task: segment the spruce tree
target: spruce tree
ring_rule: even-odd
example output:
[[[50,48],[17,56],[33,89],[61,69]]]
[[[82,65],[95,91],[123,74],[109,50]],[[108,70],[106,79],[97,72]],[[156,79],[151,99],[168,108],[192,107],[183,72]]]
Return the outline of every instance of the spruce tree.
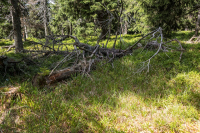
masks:
[[[89,34],[93,32],[95,31],[93,30],[98,30],[97,27],[101,29],[101,33],[100,38],[105,38],[108,32],[111,21],[109,20],[112,19],[112,23],[111,30],[114,34],[119,25],[118,23],[119,19],[120,11],[122,4],[123,0],[86,0],[82,1],[76,0],[67,0],[69,1],[61,0],[55,0],[55,4],[53,6],[53,20],[51,28],[55,30],[54,31],[58,30],[59,28],[63,29],[64,26],[64,30],[65,29],[70,26],[71,23],[76,28],[75,30],[79,33]],[[61,25],[57,26],[58,23],[62,23]]]
[[[180,27],[180,22],[182,17],[184,17],[187,11],[187,8],[193,6],[197,3],[197,0],[178,0],[180,1],[172,0],[136,0],[139,7],[143,10],[140,15],[140,18],[141,16],[143,20],[143,24],[144,28],[152,29],[154,28],[161,27],[164,29],[164,33],[168,35],[173,31],[171,30],[178,30]]]

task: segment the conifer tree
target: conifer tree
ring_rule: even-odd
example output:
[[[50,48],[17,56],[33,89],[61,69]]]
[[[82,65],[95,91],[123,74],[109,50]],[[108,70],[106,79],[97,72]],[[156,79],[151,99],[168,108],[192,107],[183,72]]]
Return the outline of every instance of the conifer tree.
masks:
[[[52,28],[55,30],[62,27],[72,27],[69,25],[73,23],[74,27],[78,27],[79,24],[81,26],[80,27],[75,29],[77,29],[87,31],[89,34],[90,30],[92,33],[97,27],[101,29],[101,33],[100,38],[105,38],[107,33],[108,33],[109,27],[110,19],[112,19],[112,25],[111,30],[115,33],[116,30],[119,24],[118,23],[118,17],[120,14],[120,9],[122,5],[122,0],[86,0],[82,1],[76,0],[67,0],[69,1],[61,0],[55,0],[54,11],[54,15],[52,24],[53,24]],[[59,27],[55,28],[57,22],[58,23],[60,22],[63,24]]]
[[[172,0],[136,0],[139,6],[143,10],[141,14],[140,15],[143,19],[143,23],[145,27],[146,28],[150,29],[160,27],[161,27],[165,30],[164,34],[165,33],[169,35],[170,34],[172,30],[178,30],[180,27],[180,21],[182,17],[186,14],[188,6],[189,7],[194,6],[197,2],[197,0],[178,0],[180,1]]]

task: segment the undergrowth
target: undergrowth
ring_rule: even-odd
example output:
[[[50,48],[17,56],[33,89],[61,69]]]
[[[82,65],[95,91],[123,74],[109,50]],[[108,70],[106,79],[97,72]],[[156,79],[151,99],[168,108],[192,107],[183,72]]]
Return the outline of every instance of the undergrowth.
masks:
[[[135,50],[132,54],[114,61],[113,66],[110,64],[103,65],[99,63],[96,69],[90,73],[90,77],[79,75],[74,76],[73,79],[69,79],[58,83],[52,87],[40,89],[32,86],[30,82],[33,74],[37,72],[46,71],[50,64],[63,57],[56,56],[45,62],[43,68],[30,68],[29,76],[22,74],[16,77],[8,76],[5,78],[9,79],[2,82],[2,86],[16,85],[20,86],[20,96],[12,100],[11,108],[15,106],[25,108],[15,109],[11,110],[0,126],[0,129],[5,132],[14,132],[18,131],[25,132],[88,132],[200,132],[200,123],[199,119],[200,115],[200,57],[200,44],[186,44],[182,42],[183,46],[185,50],[179,63],[180,51],[175,51],[167,52],[167,55],[162,52],[151,61],[150,72],[134,73],[138,63],[144,60],[155,51],[143,52],[139,49]],[[123,49],[133,44],[141,37],[137,35],[127,35],[123,36],[124,42]],[[181,41],[185,41],[189,39],[191,34],[190,32],[180,32],[172,34],[174,38],[177,38]],[[85,43],[95,45],[95,39],[90,38],[87,40],[80,40]],[[107,46],[111,48],[115,38]],[[117,48],[120,44],[118,40]],[[3,98],[3,92],[0,96]],[[11,52],[6,55],[12,54],[12,50]],[[2,106],[4,102],[2,99]]]

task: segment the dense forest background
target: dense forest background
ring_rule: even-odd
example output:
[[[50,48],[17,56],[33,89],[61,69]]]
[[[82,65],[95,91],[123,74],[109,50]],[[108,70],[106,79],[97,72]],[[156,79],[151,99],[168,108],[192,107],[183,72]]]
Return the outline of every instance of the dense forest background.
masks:
[[[162,1],[144,0],[96,0],[70,0],[66,1],[62,0],[19,0],[15,1],[1,1],[1,16],[0,21],[1,27],[0,38],[8,38],[12,39],[15,35],[15,31],[20,33],[23,37],[24,40],[29,37],[33,37],[44,38],[48,35],[65,35],[67,34],[79,36],[99,36],[99,39],[104,39],[109,37],[109,35],[124,34],[130,33],[128,34],[140,33],[144,34],[161,26],[164,30],[164,33],[169,36],[172,31],[183,30],[195,30],[198,32],[199,20],[198,16],[199,14],[199,5],[198,0],[184,0],[174,1],[166,0]],[[13,28],[16,22],[19,29]],[[22,41],[18,42],[22,44]]]

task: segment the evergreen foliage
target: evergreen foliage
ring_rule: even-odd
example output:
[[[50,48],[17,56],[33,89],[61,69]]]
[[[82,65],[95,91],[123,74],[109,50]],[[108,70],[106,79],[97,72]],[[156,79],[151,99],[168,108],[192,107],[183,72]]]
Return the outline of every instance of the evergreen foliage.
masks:
[[[12,29],[11,16],[9,15],[10,13],[9,7],[9,3],[6,1],[1,1],[0,4],[0,8],[1,6],[0,11],[0,39],[3,38],[7,37],[10,33],[10,32]]]
[[[158,27],[162,27],[165,31],[165,32],[168,36],[173,30],[177,30],[181,28],[181,19],[182,18],[185,16],[189,7],[189,9],[198,3],[198,1],[196,0],[181,0],[177,1],[167,0],[136,0],[138,5],[139,5],[137,9],[139,11],[139,15],[135,17],[142,17],[141,19],[143,23],[140,26],[147,28],[151,30]]]
[[[71,23],[74,27],[75,33],[78,34],[93,35],[94,31],[99,30],[96,28],[100,28],[104,35],[108,31],[109,23],[110,23],[110,19],[113,19],[112,26],[113,32],[115,32],[117,23],[116,21],[120,11],[120,6],[121,8],[123,0],[122,2],[115,0],[104,0],[100,1],[94,0],[91,1],[87,0],[86,1],[70,0],[66,1],[62,0],[56,0],[54,5],[53,6],[53,15],[52,28],[56,33],[61,30],[66,29],[67,33],[69,33]],[[113,14],[113,18],[111,18],[111,14]]]

